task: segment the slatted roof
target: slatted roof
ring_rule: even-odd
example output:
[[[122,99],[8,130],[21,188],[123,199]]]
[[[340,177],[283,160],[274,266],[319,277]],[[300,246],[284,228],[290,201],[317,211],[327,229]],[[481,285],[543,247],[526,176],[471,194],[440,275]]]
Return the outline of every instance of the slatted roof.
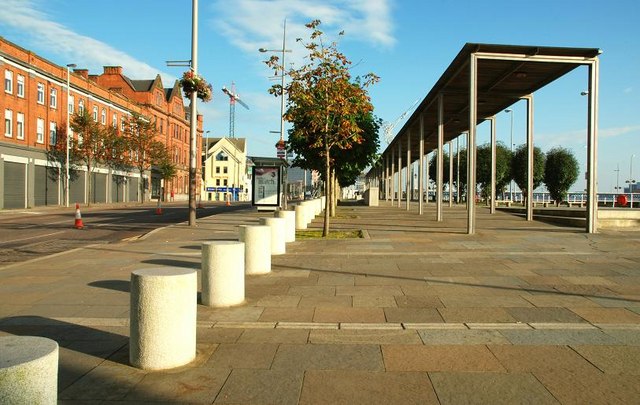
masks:
[[[474,54],[483,55],[478,59],[477,72],[477,115],[479,123],[505,109],[523,97],[529,95],[599,55],[602,50],[595,48],[575,48],[466,43],[437,82],[418,106],[382,154],[389,154],[393,147],[396,152],[400,141],[402,152],[402,166],[406,165],[407,136],[411,130],[411,144],[412,158],[417,159],[419,148],[419,118],[423,116],[425,146],[425,153],[437,148],[438,114],[438,97],[442,94],[444,114],[444,143],[469,130],[470,68],[470,56]]]

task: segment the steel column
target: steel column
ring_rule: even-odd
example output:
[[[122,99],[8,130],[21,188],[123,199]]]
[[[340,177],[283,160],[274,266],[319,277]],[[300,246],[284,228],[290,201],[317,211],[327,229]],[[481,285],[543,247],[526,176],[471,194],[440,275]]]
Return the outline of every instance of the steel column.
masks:
[[[589,66],[589,83],[588,106],[587,146],[587,191],[588,195],[587,206],[587,218],[586,233],[597,233],[597,227],[598,206],[597,195],[597,144],[598,122],[598,101],[599,79],[599,61],[597,58]]]
[[[449,201],[449,207],[453,207],[453,196],[452,192],[453,188],[453,144],[452,140],[448,142],[449,160],[449,193],[448,197]]]
[[[468,209],[467,228],[467,234],[475,234],[475,208],[476,186],[476,149],[477,103],[477,58],[476,54],[470,54],[469,93],[469,130],[467,148],[467,205]]]
[[[529,95],[523,98],[527,101],[527,177],[527,186],[526,221],[533,221],[533,188],[534,154],[533,131],[533,95]]]
[[[437,188],[436,211],[436,217],[437,221],[442,221],[442,204],[443,182],[443,148],[444,126],[444,103],[442,94],[438,94],[438,124],[437,147]]]
[[[399,139],[398,144],[398,174],[397,185],[398,191],[397,200],[398,204],[396,205],[400,208],[401,207],[402,193],[402,184],[401,180],[402,172],[402,164],[401,143]]]
[[[426,153],[425,158],[425,177],[426,195],[425,206],[429,206],[429,184],[430,180],[429,169],[430,164],[429,159],[429,153]]]
[[[491,125],[491,181],[490,188],[491,186],[490,195],[490,213],[495,215],[496,207],[495,201],[496,199],[496,158],[497,160],[496,151],[496,121],[495,116],[489,118]]]
[[[384,185],[385,201],[389,201],[389,158],[388,154],[385,154],[385,170]]]
[[[407,153],[406,151],[407,156],[406,177],[406,208],[407,212],[410,208],[410,204],[412,191],[411,187],[412,179],[411,148],[411,134],[412,130],[410,129],[407,134]]]
[[[390,148],[391,152],[391,169],[390,186],[390,199],[391,205],[392,207],[394,203],[395,193],[395,189],[394,191],[395,185],[394,179],[395,173],[395,152],[394,148]]]
[[[423,215],[423,205],[424,183],[424,128],[423,115],[420,115],[419,122],[419,158],[418,189],[418,201],[419,199],[418,207],[419,215]]]

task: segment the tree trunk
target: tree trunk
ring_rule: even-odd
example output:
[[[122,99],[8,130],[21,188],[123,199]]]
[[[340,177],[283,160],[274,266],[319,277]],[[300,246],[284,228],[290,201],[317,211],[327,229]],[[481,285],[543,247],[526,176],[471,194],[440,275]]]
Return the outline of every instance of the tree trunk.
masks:
[[[331,183],[332,191],[331,210],[330,215],[331,217],[335,217],[336,213],[336,208],[338,196],[338,190],[336,177],[335,166],[331,171]]]
[[[92,166],[88,161],[87,164],[87,194],[89,194],[85,196],[86,200],[86,205],[87,207],[91,206],[92,190],[92,172],[91,168]]]
[[[140,179],[140,189],[141,195],[140,200],[141,198],[141,203],[144,203],[145,201],[145,187],[143,175],[143,169],[139,169]]]
[[[326,197],[325,202],[325,208],[324,219],[323,232],[322,236],[326,238],[329,234],[330,216],[330,211],[332,194],[330,176],[330,157],[329,150],[328,146],[325,146],[325,193]]]

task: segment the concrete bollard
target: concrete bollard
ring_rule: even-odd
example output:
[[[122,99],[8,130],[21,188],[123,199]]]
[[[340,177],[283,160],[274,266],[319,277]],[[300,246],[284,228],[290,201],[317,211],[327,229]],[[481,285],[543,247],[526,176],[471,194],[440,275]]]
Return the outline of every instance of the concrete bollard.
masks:
[[[300,203],[304,207],[306,220],[307,224],[311,223],[315,217],[315,213],[313,205],[314,204],[312,200],[307,200]]]
[[[321,214],[322,210],[322,204],[321,199],[318,198],[313,200],[314,201],[315,213],[316,216]]]
[[[196,270],[174,267],[164,267],[162,268],[150,268],[133,271],[131,275],[130,344],[130,362],[133,366],[147,370],[160,370],[182,366],[194,360],[196,355],[197,274]]]
[[[57,404],[59,348],[57,342],[47,338],[31,336],[1,336],[0,341],[0,404]]]
[[[295,225],[296,229],[301,230],[307,229],[308,222],[307,221],[306,209],[303,205],[299,204],[295,206]]]
[[[245,299],[245,286],[244,282],[245,270],[245,243],[237,241],[210,241],[202,244],[202,280],[201,284],[203,305],[214,307],[227,307],[243,303]]]
[[[296,228],[296,224],[295,211],[286,211],[280,210],[275,212],[275,217],[280,218],[285,218],[285,242],[295,242],[296,232],[295,234]]]
[[[245,275],[265,274],[271,272],[271,227],[264,225],[239,225],[239,241],[245,243]]]
[[[278,255],[285,254],[286,250],[285,233],[285,218],[260,218],[260,225],[269,225],[271,228],[271,255]]]

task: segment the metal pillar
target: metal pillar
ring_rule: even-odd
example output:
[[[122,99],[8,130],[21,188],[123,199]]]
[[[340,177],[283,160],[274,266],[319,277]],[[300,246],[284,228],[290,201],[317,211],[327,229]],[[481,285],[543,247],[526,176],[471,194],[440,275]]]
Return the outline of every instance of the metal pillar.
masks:
[[[452,140],[448,142],[449,160],[449,193],[448,197],[449,201],[449,207],[453,207],[453,192],[452,194],[453,186],[453,149],[452,144],[453,144]]]
[[[444,106],[442,94],[438,94],[438,124],[437,147],[437,181],[436,217],[437,221],[442,221],[442,204],[443,182],[443,148],[444,126]]]
[[[587,129],[587,192],[588,196],[587,205],[587,216],[586,233],[597,233],[597,212],[598,208],[597,195],[597,143],[598,121],[598,100],[599,78],[599,60],[596,58],[589,66],[588,122]]]
[[[471,53],[470,58],[469,93],[469,130],[467,148],[467,205],[468,209],[467,228],[467,234],[475,234],[475,208],[476,186],[476,147],[477,103],[477,56]]]
[[[533,127],[533,95],[529,95],[523,98],[527,101],[527,118],[526,116],[527,124],[527,187],[526,220],[529,221],[533,221],[533,181],[534,159]]]
[[[419,124],[419,163],[418,184],[418,201],[419,199],[418,207],[419,215],[423,215],[423,205],[424,183],[424,126],[423,117],[424,116],[420,115]]]
[[[461,195],[460,190],[461,190],[460,185],[460,144],[459,146],[460,140],[460,134],[456,139],[456,150],[457,154],[456,165],[456,204],[459,204],[460,202]]]
[[[496,203],[495,205],[496,197],[496,158],[497,160],[496,151],[496,121],[495,116],[489,118],[491,125],[491,181],[490,188],[491,186],[490,195],[490,213],[495,215],[496,207]]]
[[[391,205],[392,207],[394,203],[395,193],[394,187],[395,187],[394,181],[395,169],[395,152],[393,148],[390,148],[391,152],[391,168],[390,185],[389,183],[390,191],[390,199]]]
[[[397,185],[398,191],[397,200],[398,204],[396,205],[400,208],[401,207],[402,193],[402,184],[401,180],[402,174],[402,160],[401,147],[401,143],[402,142],[398,141],[398,174]]]
[[[385,172],[384,185],[385,201],[389,201],[389,158],[388,154],[385,154]]]
[[[406,208],[407,212],[410,208],[410,204],[412,191],[411,183],[412,185],[412,173],[411,150],[411,130],[409,130],[407,136],[407,150],[406,155],[407,155],[406,178]]]
[[[425,177],[426,197],[425,206],[429,206],[429,184],[430,180],[429,169],[430,162],[429,161],[429,153],[426,153],[425,158]]]

